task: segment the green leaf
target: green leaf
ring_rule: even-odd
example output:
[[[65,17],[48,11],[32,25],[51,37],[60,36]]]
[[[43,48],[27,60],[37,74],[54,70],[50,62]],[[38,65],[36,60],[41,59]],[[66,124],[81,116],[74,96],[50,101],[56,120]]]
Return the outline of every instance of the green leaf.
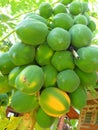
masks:
[[[4,7],[5,6],[9,3],[9,0],[0,0],[0,6]]]
[[[4,14],[0,14],[0,21],[5,22],[11,19],[10,18],[8,15]]]
[[[7,129],[8,130],[16,130],[16,129],[21,121],[21,117],[11,117],[9,121],[9,122],[6,127]]]
[[[7,27],[4,23],[0,23],[0,35],[1,37],[4,33],[5,31],[6,33]]]

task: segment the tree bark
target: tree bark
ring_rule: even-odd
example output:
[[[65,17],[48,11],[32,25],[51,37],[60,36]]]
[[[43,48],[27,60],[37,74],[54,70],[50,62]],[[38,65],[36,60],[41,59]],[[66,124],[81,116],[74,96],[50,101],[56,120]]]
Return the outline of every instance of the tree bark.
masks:
[[[60,117],[57,128],[57,130],[62,130],[64,123],[64,121],[65,115],[61,117]]]
[[[69,118],[65,115],[61,116],[63,117],[60,117],[57,128],[57,130],[69,130],[70,129],[70,125],[66,122],[64,120],[65,118]]]
[[[35,117],[35,113],[37,112],[33,111],[32,113],[25,113],[23,116],[22,120],[19,125],[17,129],[18,130],[34,130],[34,127],[36,122]]]

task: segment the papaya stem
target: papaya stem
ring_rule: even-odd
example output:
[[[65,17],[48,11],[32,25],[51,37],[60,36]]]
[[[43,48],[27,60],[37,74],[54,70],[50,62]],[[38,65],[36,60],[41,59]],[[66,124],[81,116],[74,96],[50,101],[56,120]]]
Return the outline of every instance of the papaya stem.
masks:
[[[11,35],[13,33],[17,30],[15,29],[14,29],[11,31],[6,35],[2,38],[0,39],[0,43],[1,42]]]
[[[72,52],[75,58],[79,58],[79,56],[77,52],[73,49],[72,48]]]
[[[32,122],[31,130],[35,130],[34,129],[36,122],[35,118],[36,112],[36,110],[34,110],[31,116]]]
[[[67,115],[62,115],[64,116],[60,117],[58,125],[57,130],[62,130],[64,123],[64,119],[66,116]]]
[[[75,49],[71,46],[70,49],[74,57],[77,59],[79,58],[79,56]]]

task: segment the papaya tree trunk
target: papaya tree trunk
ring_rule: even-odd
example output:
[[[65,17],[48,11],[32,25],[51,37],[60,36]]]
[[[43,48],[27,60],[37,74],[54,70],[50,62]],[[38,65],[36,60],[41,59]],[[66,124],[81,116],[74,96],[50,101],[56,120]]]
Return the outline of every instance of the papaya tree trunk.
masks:
[[[64,122],[65,115],[61,117],[60,117],[57,128],[57,130],[63,130]]]
[[[35,122],[36,124],[35,115],[35,111],[34,111],[30,113],[25,113],[23,116],[22,120],[19,125],[17,129],[18,130],[34,130]]]

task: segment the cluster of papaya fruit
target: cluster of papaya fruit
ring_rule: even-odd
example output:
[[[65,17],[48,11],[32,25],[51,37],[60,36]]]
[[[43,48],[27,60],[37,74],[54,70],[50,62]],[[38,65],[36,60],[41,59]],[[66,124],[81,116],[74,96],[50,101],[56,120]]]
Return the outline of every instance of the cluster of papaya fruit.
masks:
[[[13,91],[11,96],[10,103],[11,107],[17,112],[23,113],[32,111],[36,109],[36,120],[39,125],[44,128],[50,127],[53,123],[55,118],[59,118],[61,116],[65,114],[70,110],[70,105],[79,110],[80,110],[86,105],[87,99],[87,91],[91,88],[95,89],[98,78],[97,76],[98,64],[98,48],[96,45],[92,45],[93,31],[97,28],[95,23],[88,14],[89,9],[88,7],[88,3],[84,2],[75,1],[69,0],[61,0],[60,2],[53,4],[45,2],[41,3],[37,10],[33,12],[26,14],[22,21],[16,26],[16,33],[19,39],[17,43],[12,45],[9,51],[0,53],[0,94],[9,93],[7,92]]]

